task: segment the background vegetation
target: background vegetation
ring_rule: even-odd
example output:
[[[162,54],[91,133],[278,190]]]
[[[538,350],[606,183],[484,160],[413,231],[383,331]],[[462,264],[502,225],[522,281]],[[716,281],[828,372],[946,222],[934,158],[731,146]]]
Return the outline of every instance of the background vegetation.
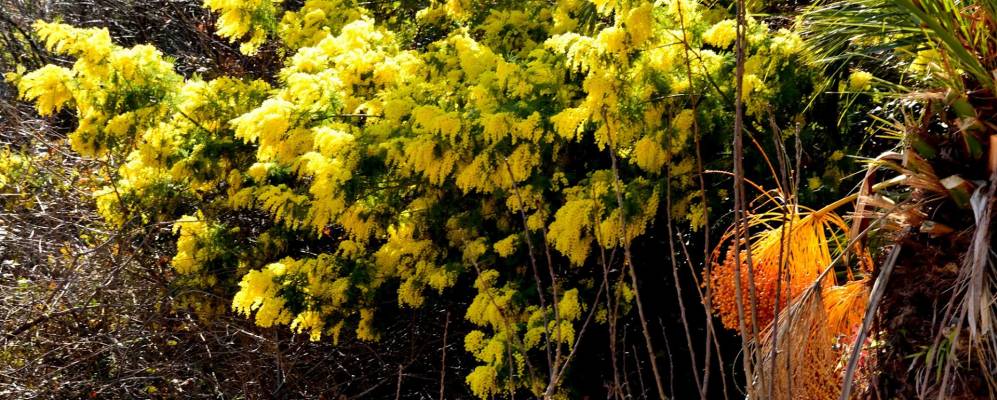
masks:
[[[987,398],[997,393],[991,222],[997,152],[992,148],[996,2],[846,0],[815,3],[656,1],[440,1],[353,2],[348,0],[62,1],[0,0],[0,172],[0,395],[19,398],[589,398]]]

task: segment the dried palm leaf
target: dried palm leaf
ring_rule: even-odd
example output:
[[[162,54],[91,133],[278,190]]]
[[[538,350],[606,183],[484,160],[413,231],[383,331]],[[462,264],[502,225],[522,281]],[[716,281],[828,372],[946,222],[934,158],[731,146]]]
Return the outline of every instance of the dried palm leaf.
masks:
[[[944,349],[948,349],[947,356],[943,360],[927,359],[924,367],[929,370],[941,367],[943,373],[940,378],[935,374],[922,374],[918,387],[923,391],[936,393],[939,399],[945,398],[958,371],[957,364],[967,361],[977,363],[982,371],[997,371],[997,317],[995,313],[997,305],[997,288],[994,284],[995,275],[992,251],[990,226],[992,222],[994,197],[997,186],[997,174],[992,174],[989,187],[978,187],[970,200],[975,220],[972,239],[961,268],[942,323],[935,328],[937,333],[929,352],[937,354]],[[984,374],[990,393],[997,393],[997,382],[991,374]],[[955,355],[963,350],[971,356],[970,360],[963,360]],[[965,342],[959,340],[964,330],[969,332]],[[957,348],[964,343],[966,348]]]

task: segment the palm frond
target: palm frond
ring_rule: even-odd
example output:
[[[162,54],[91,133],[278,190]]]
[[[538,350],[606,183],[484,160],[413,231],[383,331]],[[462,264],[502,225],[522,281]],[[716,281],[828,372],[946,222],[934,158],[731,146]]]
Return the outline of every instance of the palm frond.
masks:
[[[807,43],[814,61],[829,67],[839,61],[847,61],[856,57],[888,61],[897,48],[916,48],[923,45],[923,38],[918,36],[921,31],[919,26],[911,21],[908,15],[887,0],[849,0],[844,1],[818,3],[804,14],[802,34],[807,38]]]
[[[997,7],[992,0],[973,0],[966,2],[951,0],[841,0],[818,3],[804,14],[803,31],[815,63],[823,65],[832,76],[840,75],[851,61],[873,60],[875,64],[891,66],[911,65],[915,55],[922,50],[939,50],[942,56],[941,67],[946,73],[937,75],[944,87],[960,89],[966,86],[959,77],[963,73],[967,73],[978,86],[993,91],[995,77],[988,72],[993,70],[997,61],[993,37]]]

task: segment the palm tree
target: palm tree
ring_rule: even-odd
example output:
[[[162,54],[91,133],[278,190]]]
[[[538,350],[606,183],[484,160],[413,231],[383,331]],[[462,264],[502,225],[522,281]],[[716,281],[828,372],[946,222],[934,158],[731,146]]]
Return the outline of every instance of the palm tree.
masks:
[[[765,398],[997,398],[997,289],[991,231],[994,194],[997,187],[997,100],[994,96],[997,67],[997,0],[840,0],[816,4],[804,14],[802,25],[815,62],[826,68],[829,89],[836,83],[852,96],[870,96],[886,105],[874,118],[878,134],[897,139],[896,150],[871,160],[859,192],[815,212],[772,201],[769,211],[756,211],[749,226],[753,231],[751,249],[759,297],[773,297],[748,314],[760,321],[771,320],[752,348],[754,392]],[[731,233],[714,254],[714,285],[724,291],[722,273],[746,252],[718,257],[736,235]],[[831,211],[845,204],[855,204],[848,227]],[[873,71],[850,74],[857,67]]]
[[[894,60],[892,82],[882,82],[892,96],[909,101],[902,118],[881,125],[881,130],[900,139],[898,160],[878,164],[891,167],[907,177],[906,191],[898,194],[907,205],[888,211],[880,207],[878,213],[897,222],[880,228],[894,249],[875,272],[876,287],[868,308],[865,329],[874,328],[875,345],[865,344],[867,360],[879,373],[868,376],[866,383],[883,398],[972,398],[997,396],[994,373],[997,368],[997,322],[994,317],[995,293],[991,233],[994,188],[997,183],[997,126],[993,125],[995,109],[994,87],[997,76],[997,2],[990,0],[889,0],[853,1],[847,0],[817,6],[807,16],[814,54],[818,61],[837,68],[869,58]],[[857,361],[849,362],[842,397],[847,397]],[[858,345],[851,359],[858,358]]]

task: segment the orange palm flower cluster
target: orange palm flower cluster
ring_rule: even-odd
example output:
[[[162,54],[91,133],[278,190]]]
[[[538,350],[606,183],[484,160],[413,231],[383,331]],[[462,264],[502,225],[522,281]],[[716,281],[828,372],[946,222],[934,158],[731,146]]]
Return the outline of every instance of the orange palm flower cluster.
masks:
[[[740,260],[740,288],[743,301],[745,329],[752,330],[752,313],[750,287],[754,284],[755,300],[754,316],[761,330],[773,320],[777,298],[782,310],[804,290],[811,285],[832,262],[831,244],[836,243],[839,250],[844,244],[838,233],[847,231],[847,226],[839,216],[830,212],[805,210],[798,212],[786,210],[788,212],[766,212],[749,216],[749,227],[758,231],[751,236],[751,275],[749,271],[746,250],[742,248],[737,256]],[[733,228],[726,232],[712,255],[712,272],[708,278],[713,290],[712,303],[724,326],[730,329],[739,329],[738,314],[736,303],[737,288],[736,283],[735,232]],[[822,286],[826,288],[835,287],[834,274],[827,274]],[[720,263],[720,251],[724,248],[728,249]]]

